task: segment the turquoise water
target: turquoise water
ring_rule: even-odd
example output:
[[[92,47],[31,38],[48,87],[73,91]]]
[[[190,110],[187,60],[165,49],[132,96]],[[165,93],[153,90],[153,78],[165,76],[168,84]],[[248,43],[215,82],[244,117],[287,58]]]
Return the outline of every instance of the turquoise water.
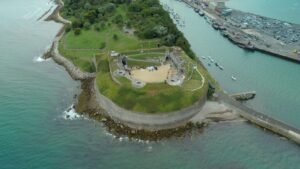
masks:
[[[186,136],[182,138],[174,138],[157,142],[144,142],[133,140],[115,138],[107,133],[104,127],[100,123],[85,119],[67,120],[63,118],[64,112],[73,102],[73,96],[78,90],[78,83],[72,81],[65,71],[59,66],[50,61],[38,62],[36,60],[51,42],[59,28],[58,23],[37,21],[38,17],[52,5],[44,0],[1,0],[0,5],[0,122],[0,168],[7,169],[69,169],[81,169],[148,168],[171,169],[175,168],[186,169],[198,168],[247,169],[265,169],[269,168],[280,169],[295,169],[300,168],[300,154],[299,147],[293,143],[247,123],[225,123],[212,125],[204,130]],[[191,23],[200,22],[194,29],[184,30],[197,53],[214,56],[225,66],[224,75],[211,67],[211,71],[220,81],[226,90],[231,91],[247,88],[257,90],[258,85],[245,85],[244,79],[262,75],[251,75],[255,69],[265,69],[266,73],[274,75],[273,71],[278,69],[297,74],[297,65],[257,53],[249,54],[237,48],[218,36],[216,32],[210,30],[199,18],[194,16],[193,11],[174,1],[169,2],[189,17]],[[289,122],[296,124],[297,120],[295,105],[297,98],[294,94],[290,100],[281,99],[282,103],[276,102],[284,111],[282,116],[277,110],[274,115],[281,117],[289,116]],[[259,101],[255,101],[249,104],[272,113],[276,108],[265,99],[265,95],[259,93]],[[276,88],[282,91],[287,87],[292,89],[285,89],[288,94],[296,88],[295,76],[290,75],[286,82],[280,81]],[[255,84],[259,84],[270,91],[269,95],[273,100],[276,93],[256,80]],[[230,81],[231,73],[237,73],[238,80],[235,84]],[[221,49],[226,49],[226,58],[218,57],[225,52],[215,53]],[[243,63],[246,70],[240,70],[239,63]],[[214,42],[218,42],[217,49],[211,48]],[[275,83],[276,79],[272,76],[269,83]],[[237,56],[237,51],[245,54]],[[252,71],[248,74],[250,68],[246,67],[252,67]],[[281,97],[285,93],[279,92]],[[283,104],[290,105],[283,108]],[[272,64],[268,65],[270,60]]]

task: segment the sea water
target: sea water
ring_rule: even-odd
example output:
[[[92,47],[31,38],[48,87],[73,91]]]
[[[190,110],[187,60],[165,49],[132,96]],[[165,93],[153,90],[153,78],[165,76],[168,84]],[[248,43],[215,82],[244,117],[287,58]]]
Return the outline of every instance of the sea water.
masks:
[[[156,142],[136,140],[132,140],[125,137],[117,137],[108,133],[102,124],[85,118],[66,118],[66,114],[78,117],[73,111],[67,112],[74,102],[73,96],[78,92],[79,83],[72,80],[63,68],[57,65],[51,60],[44,61],[39,58],[51,43],[60,26],[53,22],[36,21],[39,17],[53,5],[49,0],[1,0],[0,5],[0,168],[7,169],[93,169],[97,168],[124,169],[140,168],[179,169],[219,168],[226,169],[265,169],[269,168],[280,169],[295,169],[300,168],[300,151],[298,146],[292,142],[250,124],[241,122],[213,124],[203,130],[196,131],[181,138],[172,138]],[[292,92],[298,92],[297,73],[299,65],[258,53],[249,53],[240,49],[221,37],[190,9],[181,3],[175,1],[163,0],[174,7],[182,16],[186,16],[186,26],[183,30],[198,55],[210,55],[224,66],[224,73],[212,68],[208,68],[228,92],[235,92],[243,90],[257,90],[258,94],[257,101],[250,102],[249,105],[270,114],[296,125],[300,119],[297,115],[297,98]],[[233,73],[237,78],[237,82],[232,82],[230,78]],[[260,7],[254,5],[244,10],[254,10]],[[286,76],[280,77],[274,76],[280,71]],[[274,91],[268,84],[275,84]],[[281,99],[276,98],[278,92],[280,95]],[[291,18],[298,13],[291,13]],[[274,105],[267,100],[274,100]],[[253,0],[253,4],[260,1]],[[264,9],[269,10],[270,6]],[[291,12],[286,8],[287,13]],[[194,24],[194,27],[187,27]],[[272,14],[276,17],[276,13]]]

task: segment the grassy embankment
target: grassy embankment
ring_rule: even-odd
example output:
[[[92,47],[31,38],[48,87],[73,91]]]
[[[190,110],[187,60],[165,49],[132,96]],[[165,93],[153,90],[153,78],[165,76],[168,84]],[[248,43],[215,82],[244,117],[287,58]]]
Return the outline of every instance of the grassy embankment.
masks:
[[[95,56],[97,64],[97,77],[96,79],[99,91],[120,106],[126,109],[141,112],[151,113],[168,112],[181,109],[190,106],[206,93],[208,86],[208,81],[214,81],[212,79],[206,70],[183,52],[182,55],[186,63],[186,80],[181,87],[173,87],[164,83],[152,84],[148,84],[141,89],[133,88],[131,82],[125,78],[122,77],[116,78],[121,84],[116,83],[112,78],[109,58],[108,53],[112,50],[125,53],[131,58],[136,59],[144,59],[154,57],[162,57],[167,48],[163,47],[157,48],[157,44],[160,39],[145,40],[138,37],[139,36],[124,33],[121,27],[111,21],[113,20],[108,19],[104,27],[102,27],[100,31],[95,29],[93,25],[89,26],[92,28],[84,30],[84,28],[79,35],[75,35],[74,29],[67,32],[60,42],[59,50],[66,58],[70,59],[73,63],[84,71],[96,71],[91,61]],[[122,15],[125,21],[128,19],[126,15],[127,10],[127,5],[118,5],[115,13],[108,18],[113,18],[117,15]],[[201,89],[192,91],[202,84],[203,80],[199,74],[194,70],[192,65],[197,65],[198,69],[205,78],[205,83]],[[131,63],[140,66],[145,66],[145,62],[137,63]],[[71,20],[72,20],[72,17],[63,16]],[[139,52],[143,49],[143,53]]]

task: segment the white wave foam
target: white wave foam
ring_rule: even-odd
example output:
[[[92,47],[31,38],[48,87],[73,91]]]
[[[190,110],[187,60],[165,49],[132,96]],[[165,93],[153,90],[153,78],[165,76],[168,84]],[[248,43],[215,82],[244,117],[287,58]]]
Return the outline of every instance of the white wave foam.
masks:
[[[40,56],[34,57],[33,62],[42,62],[47,61],[50,59],[48,58],[49,59],[44,59],[43,57],[45,53],[49,52],[51,48],[51,45],[48,45],[48,47],[47,45],[41,53]]]
[[[135,138],[130,138],[126,136],[117,136],[107,131],[106,130],[105,135],[112,137],[114,139],[118,140],[120,142],[128,142],[128,141],[137,143],[149,145],[152,143],[152,142],[148,140],[144,140]],[[150,146],[151,148],[152,150],[152,147]]]
[[[38,56],[40,57],[36,57],[32,60],[35,62],[42,62],[50,60],[48,59],[44,59],[43,56]]]
[[[77,113],[74,108],[74,105],[71,105],[68,109],[63,112],[63,118],[66,120],[71,120],[82,119],[86,119],[84,116]]]

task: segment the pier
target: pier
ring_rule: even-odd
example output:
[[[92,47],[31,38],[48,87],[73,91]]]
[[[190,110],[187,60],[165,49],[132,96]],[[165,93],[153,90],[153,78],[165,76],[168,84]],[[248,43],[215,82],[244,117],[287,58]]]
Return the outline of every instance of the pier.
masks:
[[[254,110],[244,105],[239,102],[232,99],[229,95],[222,93],[217,93],[217,96],[220,101],[238,110],[239,115],[245,119],[250,121],[250,122],[268,130],[272,132],[285,137],[297,143],[298,144],[300,144],[300,130],[284,122],[275,119],[263,113]]]

